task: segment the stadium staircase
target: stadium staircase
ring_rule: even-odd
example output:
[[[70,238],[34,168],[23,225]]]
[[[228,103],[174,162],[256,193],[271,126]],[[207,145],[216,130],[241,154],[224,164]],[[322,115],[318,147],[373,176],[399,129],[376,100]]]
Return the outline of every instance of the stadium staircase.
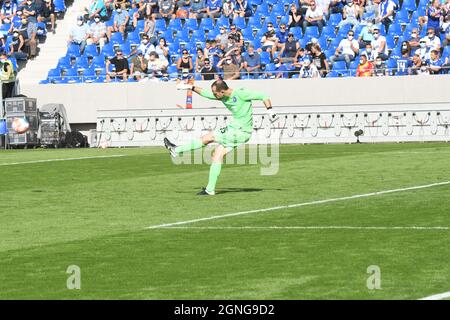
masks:
[[[76,17],[82,14],[83,8],[88,6],[90,0],[77,0],[68,8],[63,19],[56,21],[56,33],[54,34],[48,31],[46,40],[44,44],[39,44],[39,55],[33,60],[28,61],[26,67],[19,72],[18,77],[21,84],[37,84],[42,79],[47,77],[48,70],[54,68],[59,58],[64,55],[67,49],[67,42],[69,33],[76,21]]]

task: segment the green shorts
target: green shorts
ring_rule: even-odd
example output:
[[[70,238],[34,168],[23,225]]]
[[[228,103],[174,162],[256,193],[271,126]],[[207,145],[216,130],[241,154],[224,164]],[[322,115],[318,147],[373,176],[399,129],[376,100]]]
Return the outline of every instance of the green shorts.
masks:
[[[243,131],[242,129],[235,128],[231,126],[227,126],[227,127],[216,129],[214,132],[215,141],[227,148],[234,148],[240,145],[244,144],[250,140],[252,133],[247,131]]]

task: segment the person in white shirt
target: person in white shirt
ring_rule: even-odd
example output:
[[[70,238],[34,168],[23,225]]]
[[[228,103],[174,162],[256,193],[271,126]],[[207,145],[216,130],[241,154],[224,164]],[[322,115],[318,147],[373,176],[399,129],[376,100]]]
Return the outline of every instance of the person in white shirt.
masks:
[[[429,59],[430,57],[430,51],[431,51],[429,47],[427,47],[426,42],[426,40],[422,38],[419,43],[420,47],[414,52],[414,54],[419,56],[421,60],[425,61]]]
[[[318,7],[322,9],[323,14],[326,18],[328,21],[331,13],[330,7],[331,1],[332,0],[315,0],[317,4]]]
[[[380,56],[383,61],[388,59],[388,50],[386,42],[386,38],[380,34],[380,30],[378,26],[373,27],[373,34],[374,40],[372,40],[371,44],[374,51],[375,57],[375,58]]]
[[[312,0],[309,7],[306,12],[302,27],[303,31],[303,35],[305,32],[307,27],[310,26],[316,26],[318,27],[319,35],[323,32],[322,31],[324,24],[323,16],[323,12],[321,8],[317,6],[315,0]]]
[[[353,0],[348,0],[347,3],[343,9],[343,13],[342,14],[343,20],[340,21],[338,25],[338,29],[345,25],[349,24],[353,25],[353,31],[359,24],[359,15],[360,9],[358,5],[353,2]]]
[[[319,72],[316,65],[312,63],[310,59],[305,59],[301,68],[299,78],[318,78],[319,76]]]
[[[420,41],[425,40],[426,46],[429,50],[429,51],[433,50],[437,50],[439,51],[441,47],[441,42],[439,37],[435,36],[435,29],[431,27],[427,29],[427,36],[420,39],[422,40]]]
[[[359,45],[358,41],[354,39],[354,33],[351,29],[347,34],[347,38],[340,41],[339,45],[336,49],[334,56],[330,57],[330,64],[333,65],[337,61],[346,61],[347,70],[350,66],[350,64],[358,53],[359,51]]]

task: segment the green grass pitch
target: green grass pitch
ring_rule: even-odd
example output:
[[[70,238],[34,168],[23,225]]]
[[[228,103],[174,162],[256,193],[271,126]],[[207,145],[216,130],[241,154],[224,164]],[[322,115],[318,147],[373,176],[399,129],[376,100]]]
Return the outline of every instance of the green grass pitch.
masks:
[[[59,150],[20,150],[0,152],[0,167],[2,186],[0,208],[0,299],[370,299],[415,299],[450,291],[450,184],[360,198],[231,216],[165,228],[146,229],[151,226],[313,201],[430,184],[450,180],[450,143],[409,143],[404,144],[320,145],[284,145],[280,147],[280,165],[278,175],[260,176],[260,165],[224,165],[219,179],[216,197],[199,197],[195,195],[206,183],[209,167],[205,165],[174,165],[163,148]],[[66,285],[69,275],[65,272],[70,265],[79,266],[81,271],[81,290],[69,290]],[[374,265],[380,268],[381,289],[367,288],[368,267]],[[63,161],[48,160],[100,156],[108,157]],[[414,226],[426,229],[393,228]],[[341,226],[362,228],[346,229]]]

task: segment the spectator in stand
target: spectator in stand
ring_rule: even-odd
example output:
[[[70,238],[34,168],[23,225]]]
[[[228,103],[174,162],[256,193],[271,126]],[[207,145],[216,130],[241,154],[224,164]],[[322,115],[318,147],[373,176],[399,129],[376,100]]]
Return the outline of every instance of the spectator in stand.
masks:
[[[86,15],[86,19],[92,21],[95,17],[96,15],[100,15],[101,19],[105,21],[108,20],[108,15],[107,10],[105,4],[103,0],[92,0],[87,8],[84,9],[85,15]]]
[[[29,23],[37,23],[37,9],[38,9],[34,1],[32,0],[26,0],[25,3],[25,5],[21,7],[23,15],[26,17]]]
[[[279,58],[275,58],[274,61],[274,69],[270,71],[266,71],[266,77],[268,78],[277,79],[284,78],[288,78],[288,72],[287,68]]]
[[[21,27],[19,28],[19,32],[21,33],[25,40],[25,44],[26,50],[29,54],[28,58],[30,59],[34,59],[36,57],[38,44],[36,37],[37,33],[37,28],[36,23],[29,22],[25,15],[23,15],[21,21]]]
[[[134,52],[132,52],[131,55],[137,54],[138,51],[141,51],[144,57],[144,58],[148,60],[151,52],[153,52],[156,50],[155,46],[151,43],[147,34],[143,34],[142,37],[141,42]]]
[[[421,39],[419,43],[420,45],[419,50],[418,48],[415,52],[416,55],[417,53],[422,61],[426,61],[430,56],[430,47],[427,47],[426,43],[426,39]]]
[[[334,13],[340,13],[342,14],[345,3],[345,0],[332,0],[330,3],[329,10],[329,14]],[[328,17],[327,17],[328,19],[330,18]]]
[[[429,69],[430,74],[440,74],[441,72],[442,67],[443,63],[439,58],[439,51],[437,50],[431,50],[430,54],[430,58],[426,61]]]
[[[374,39],[371,44],[373,49],[375,53],[375,58],[379,56],[384,60],[388,60],[388,49],[386,41],[386,38],[380,34],[380,32],[379,27],[375,26],[373,31]]]
[[[135,80],[139,81],[143,78],[144,78],[147,72],[148,61],[144,56],[142,51],[141,50],[137,50],[137,55],[131,60],[130,69],[130,74]]]
[[[384,25],[386,34],[388,33],[389,26],[392,24],[393,20],[394,13],[396,6],[396,4],[391,0],[381,0],[378,6],[378,16],[377,16],[375,21],[376,23],[380,23]]]
[[[221,16],[222,0],[207,0],[206,3],[206,13],[208,17],[213,18],[217,18]]]
[[[203,52],[202,48],[197,48],[197,55],[195,61],[195,71],[196,73],[200,73],[202,68],[204,67],[204,65],[206,57],[204,54],[204,50]]]
[[[234,17],[234,12],[235,6],[233,2],[230,1],[232,0],[225,0],[223,4],[222,11],[222,15],[223,17],[232,18]]]
[[[409,58],[411,55],[412,50],[410,46],[408,41],[403,41],[401,44],[400,49],[401,47],[401,51],[402,57],[403,57],[405,53],[406,53]]]
[[[167,44],[167,42],[165,38],[161,37],[158,44],[155,48],[155,52],[159,55],[158,56],[162,63],[167,63],[168,66],[169,62],[169,48]]]
[[[190,0],[178,0],[176,4],[176,17],[178,18],[185,19],[189,17]]]
[[[176,18],[175,10],[176,6],[176,4],[175,0],[159,0],[158,3],[159,12],[155,14],[154,15],[155,18],[159,19],[163,18],[167,20],[173,19]]]
[[[310,57],[306,55],[306,53],[305,49],[300,47],[297,52],[295,58],[294,56],[294,61],[292,65],[293,69],[290,70],[289,74],[289,78],[293,78],[291,77],[295,74],[299,74],[300,71],[302,66],[305,59],[306,59]]]
[[[417,75],[419,72],[422,66],[422,60],[420,57],[419,53],[416,52],[413,57],[412,60],[412,65],[410,69],[410,74],[415,75]]]
[[[119,5],[123,10],[127,10],[128,8],[131,4],[128,0],[114,0],[114,6],[117,7]]]
[[[303,24],[302,17],[302,13],[300,9],[299,10],[295,4],[296,3],[292,3],[289,10],[289,17],[288,24],[289,28],[296,27],[302,27],[302,22]]]
[[[228,41],[227,46],[223,49],[225,55],[231,55],[234,60],[234,58],[235,52],[240,49],[240,46],[236,45],[235,42],[235,38],[233,35],[229,34],[228,37]]]
[[[51,25],[51,31],[54,35],[55,31],[55,24],[56,18],[55,11],[55,7],[53,3],[53,0],[44,0],[44,2],[42,2],[40,7],[38,11],[38,15],[37,20],[39,22],[46,22],[50,21]]]
[[[157,36],[155,18],[151,15],[147,15],[145,16],[144,29],[144,33],[148,36],[150,43],[156,45],[157,41]],[[134,25],[134,28],[138,27],[137,26],[137,22],[136,20],[136,25]]]
[[[309,58],[305,58],[303,62],[302,66],[300,70],[300,78],[316,78],[320,77],[319,72],[316,66],[317,65],[312,64],[310,59]]]
[[[374,40],[373,33],[373,24],[372,22],[368,22],[361,30],[358,38],[359,44],[359,48],[365,48],[367,44],[372,44],[370,43]]]
[[[249,75],[258,77],[260,74],[261,63],[261,59],[259,53],[254,51],[254,46],[255,45],[251,44],[248,47],[248,51],[246,55],[244,57],[244,61],[243,70]]]
[[[280,51],[283,49],[287,41],[288,36],[289,32],[288,32],[286,24],[282,23],[279,28],[279,29],[276,33],[276,35],[277,41],[275,42],[274,49],[272,53],[272,55],[275,55],[275,52]]]
[[[365,54],[368,60],[368,61],[373,62],[376,60],[377,55],[373,48],[371,44],[367,44],[364,51],[360,54]]]
[[[435,29],[431,27],[430,26],[427,30],[427,36],[421,39],[420,41],[425,40],[426,44],[426,47],[430,50],[440,50],[441,46],[441,42],[439,37],[435,35]]]
[[[359,6],[354,3],[353,0],[347,0],[347,4],[345,6],[343,10],[342,15],[343,20],[339,21],[338,28],[344,27],[342,26],[349,24],[353,26],[354,31],[359,24],[359,16],[360,10]]]
[[[151,17],[156,20],[156,16],[159,12],[158,3],[159,5],[159,0],[145,0],[148,1],[146,13],[146,15]]]
[[[120,32],[121,33],[123,38],[125,38],[125,32],[128,31],[128,25],[130,18],[129,14],[126,10],[122,9],[121,5],[117,4],[116,6],[113,26],[108,27],[108,38],[111,39],[111,34],[116,32]]]
[[[205,58],[204,62],[204,66],[201,68],[200,73],[202,77],[202,80],[209,81],[218,79],[217,69],[213,66],[208,58]]]
[[[90,44],[94,44],[98,46],[100,50],[101,51],[104,45],[108,40],[107,35],[107,30],[106,25],[101,19],[100,15],[96,15],[94,18],[94,22],[90,24],[89,35],[89,40],[87,40]]]
[[[359,77],[369,77],[373,76],[373,64],[369,61],[368,60],[366,55],[362,54],[361,53],[359,64],[356,70],[356,76]]]
[[[330,20],[329,19],[331,12],[330,10],[331,0],[315,0],[317,4],[318,7],[320,7],[324,15],[324,17],[326,20]]]
[[[234,60],[234,62],[239,68],[240,71],[243,67],[244,62],[244,58],[240,49],[239,49],[235,51]]]
[[[445,21],[442,25],[442,30],[444,33],[443,48],[444,48],[449,45],[450,45],[450,14],[447,14]]]
[[[219,46],[223,49],[227,46],[228,42],[228,35],[226,31],[226,27],[224,26],[220,26],[219,31],[220,33],[217,35],[216,40],[219,44]]]
[[[350,67],[350,63],[354,60],[359,51],[359,46],[358,42],[354,38],[354,33],[351,29],[347,34],[347,38],[341,40],[335,52],[334,56],[330,57],[330,62],[331,66],[337,61],[345,61],[348,69]]]
[[[326,77],[326,76],[329,72],[329,65],[324,52],[323,53],[319,44],[313,44],[311,48],[312,57],[314,65],[316,66],[318,70],[321,77]]]
[[[180,78],[184,78],[188,76],[188,74],[192,74],[194,70],[194,67],[192,59],[190,55],[189,54],[188,50],[184,49],[183,48],[182,55],[178,60],[177,63],[177,68]]]
[[[440,23],[441,17],[443,17],[445,11],[444,10],[443,6],[441,6],[440,0],[432,0],[431,5],[427,3],[426,12],[426,16],[420,17],[419,18],[419,23],[422,28],[427,22],[427,29],[432,27],[435,31],[435,33],[439,34]]]
[[[244,38],[242,32],[238,29],[236,25],[232,24],[231,26],[230,24],[230,31],[229,35],[233,36],[235,44],[242,49],[242,48],[244,45]]]
[[[2,98],[4,99],[13,97],[14,89],[16,80],[16,76],[17,72],[15,71],[12,63],[10,59],[8,58],[4,49],[0,49],[0,79],[2,83]]]
[[[408,45],[407,46],[408,42],[405,41],[402,45],[401,54],[402,52],[402,57],[401,57],[396,60],[396,64],[395,75],[400,76],[409,75],[411,72],[411,68],[413,64],[411,59],[410,56],[410,49]]]
[[[146,16],[151,15],[151,11],[150,2],[147,0],[135,0],[133,4],[132,3],[133,8],[137,8],[137,10],[133,15],[133,24],[135,20],[141,20]]]
[[[381,58],[382,57],[378,56],[375,61],[373,75],[378,77],[381,76],[388,76],[389,74],[389,70],[388,72],[387,66]]]
[[[205,47],[205,55],[209,58],[212,65],[219,69],[218,64],[219,62],[222,58],[224,54],[224,50],[223,50],[217,46],[217,44],[215,40],[210,40],[207,44],[207,50]],[[209,42],[209,46],[208,48],[208,44]]]
[[[206,4],[206,0],[192,0],[192,2],[190,8],[189,18],[199,19],[207,16],[206,11],[207,13]]]
[[[167,77],[167,70],[168,64],[167,60],[161,60],[159,56],[156,52],[151,52],[149,56],[147,68],[147,72],[149,76],[149,78],[156,78]]]
[[[312,0],[310,6],[305,15],[305,18],[302,25],[303,31],[304,34],[305,32],[307,27],[310,26],[318,26],[319,36],[322,32],[323,26],[324,26],[323,13],[322,9],[317,6],[315,0]]]
[[[283,62],[294,62],[294,59],[300,47],[300,43],[294,38],[294,33],[290,32],[289,31],[286,43],[284,45],[280,51],[279,55],[282,59]]]
[[[13,18],[16,13],[17,9],[17,4],[15,1],[9,0],[5,0],[2,5],[0,12],[1,22],[4,24],[8,24],[12,22]]]
[[[252,14],[252,10],[250,5],[247,0],[236,0],[234,11],[234,17],[250,17]]]
[[[420,48],[420,36],[417,28],[413,28],[411,32],[411,36],[409,40],[409,44],[411,48],[412,52]]]
[[[416,70],[416,74],[419,75],[430,75],[430,71],[428,66],[426,62],[427,61],[422,61],[421,64],[420,68]]]
[[[239,67],[235,64],[231,56],[227,56],[227,57],[222,58],[218,63],[217,67],[222,69],[223,71],[223,76],[224,80],[235,80],[240,79],[240,71]]]
[[[261,41],[262,48],[257,50],[260,52],[264,51],[269,52],[273,56],[275,52],[275,46],[278,40],[277,35],[276,37],[276,32],[272,23],[270,21],[267,26],[267,32],[262,36]]]
[[[13,31],[13,35],[11,41],[9,45],[9,55],[14,57],[17,60],[22,60],[26,61],[28,58],[28,54],[22,50],[25,46],[25,40],[22,34],[21,35],[18,29],[14,29]]]
[[[84,19],[82,15],[77,18],[77,25],[72,28],[69,35],[69,43],[78,44],[80,47],[80,51],[82,55],[84,52],[85,47],[87,43],[87,39],[89,38],[89,27],[88,25],[84,23]]]
[[[129,67],[128,60],[124,57],[123,52],[120,48],[116,51],[116,56],[111,59],[106,60],[106,82],[110,82],[112,78],[113,79],[118,79],[123,81],[127,81],[128,75],[130,69]],[[109,68],[112,63],[115,67],[115,71],[110,71]]]

